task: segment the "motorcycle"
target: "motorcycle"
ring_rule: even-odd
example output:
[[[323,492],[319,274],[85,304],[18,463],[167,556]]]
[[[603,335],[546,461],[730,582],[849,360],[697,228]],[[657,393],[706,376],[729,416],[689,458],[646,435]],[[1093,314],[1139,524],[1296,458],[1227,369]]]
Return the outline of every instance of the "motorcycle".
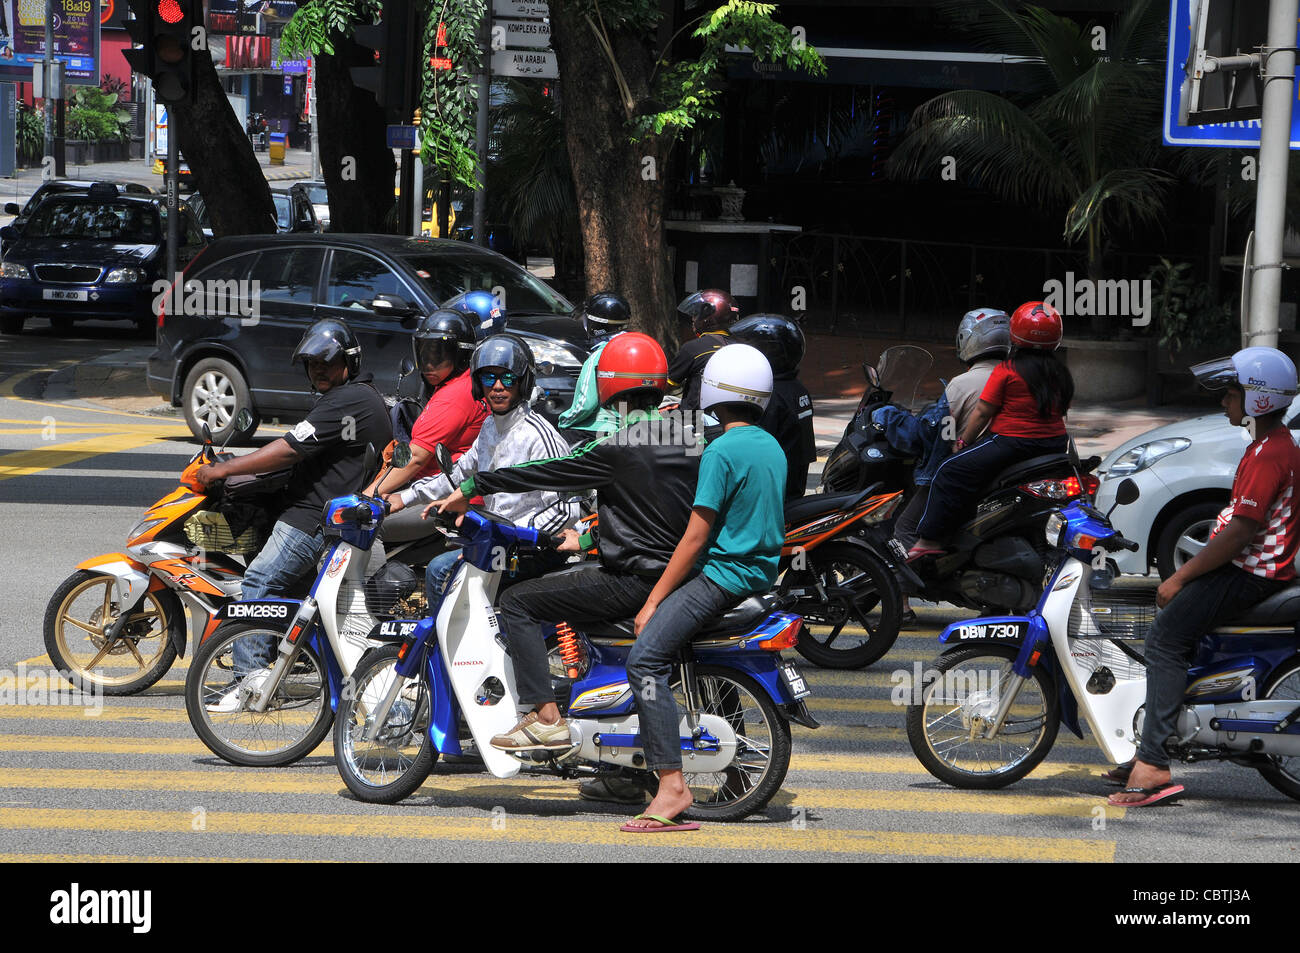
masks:
[[[631,620],[615,621],[578,632],[561,623],[552,671],[557,702],[571,724],[569,749],[511,753],[492,748],[489,739],[512,728],[518,716],[512,667],[492,605],[503,567],[496,554],[551,548],[555,541],[531,528],[518,527],[478,507],[469,508],[459,530],[463,555],[432,618],[386,622],[371,635],[389,644],[366,655],[354,674],[352,689],[340,703],[334,731],[336,759],[342,779],[357,798],[370,803],[396,803],[420,788],[439,756],[462,753],[458,719],[463,719],[488,772],[500,779],[515,776],[526,763],[545,766],[561,777],[627,775],[644,779],[645,761],[634,700],[625,665],[634,636]],[[793,662],[782,659],[780,651],[797,644],[800,618],[777,610],[781,597],[771,594],[746,600],[696,636],[681,658],[678,681],[681,743],[687,780],[696,796],[689,816],[733,820],[762,809],[778,791],[790,763],[790,721],[817,727],[803,701],[810,693]],[[448,470],[451,462],[440,446],[439,461]]]
[[[204,443],[182,470],[178,487],[153,504],[127,536],[126,550],[85,559],[58,587],[48,602],[43,629],[45,648],[53,664],[75,687],[117,696],[137,693],[156,683],[185,651],[189,636],[184,610],[188,606],[195,620],[212,620],[223,606],[239,597],[245,559],[260,548],[265,519],[264,503],[287,483],[289,471],[230,479],[206,488],[196,481],[200,466],[228,458],[224,447],[214,452],[210,431],[204,426]],[[238,426],[251,426],[251,412],[243,410]]]
[[[1138,546],[1113,529],[1108,517],[1080,500],[1052,515],[1044,534],[1056,557],[1036,607],[1026,615],[979,618],[949,626],[939,640],[952,646],[934,663],[906,717],[909,743],[920,762],[937,778],[960,788],[998,789],[1025,777],[1050,751],[1061,723],[1081,738],[1080,714],[1109,762],[1121,764],[1133,759],[1142,735],[1146,687],[1142,642],[1155,616],[1154,592],[1111,588],[1116,571],[1105,554]],[[1257,770],[1276,789],[1300,801],[1300,655],[1297,651],[1296,625],[1300,620],[1299,583],[1274,594],[1231,623],[1209,633],[1197,649],[1169,752],[1182,763],[1221,759]],[[1126,479],[1117,490],[1117,505],[1129,505],[1140,496],[1136,484]]]
[[[443,547],[440,535],[402,545],[402,563],[387,554],[378,538],[387,506],[382,500],[354,495],[331,500],[322,511],[326,544],[316,578],[304,598],[271,597],[248,601],[232,601],[220,607],[208,622],[189,667],[184,688],[186,711],[196,734],[213,753],[234,764],[245,766],[279,766],[294,763],[315,748],[328,734],[343,684],[372,643],[367,636],[379,619],[417,611],[422,604],[423,581],[407,564],[424,562]],[[280,647],[270,674],[253,673],[239,681],[240,705],[229,713],[209,709],[232,687],[237,676],[233,656],[237,642],[250,636],[271,637]],[[399,445],[390,464],[399,468],[409,463],[409,446]],[[364,469],[373,470],[372,455]]]

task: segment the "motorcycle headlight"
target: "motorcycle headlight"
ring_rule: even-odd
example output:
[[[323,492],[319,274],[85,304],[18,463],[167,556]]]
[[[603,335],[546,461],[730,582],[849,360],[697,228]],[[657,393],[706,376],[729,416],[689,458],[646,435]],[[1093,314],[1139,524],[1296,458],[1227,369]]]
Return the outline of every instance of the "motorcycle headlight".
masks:
[[[105,283],[136,283],[142,280],[144,274],[140,269],[132,267],[123,267],[110,270],[105,278]]]
[[[7,262],[0,266],[0,277],[11,279],[30,279],[30,274],[26,266],[16,263],[11,263]]]
[[[570,368],[576,370],[581,369],[582,361],[567,347],[554,341],[548,341],[529,338],[527,342],[533,354],[538,369],[538,373],[543,375],[555,368]]]
[[[142,536],[160,524],[166,521],[165,517],[161,518],[145,519],[141,521],[128,533],[127,538],[128,545],[133,544],[135,540]]]
[[[1048,518],[1045,525],[1045,535],[1048,546],[1055,548],[1061,548],[1064,543],[1063,536],[1068,524],[1062,514],[1058,511],[1051,514]]]
[[[1106,479],[1112,479],[1132,475],[1149,467],[1162,458],[1182,451],[1191,446],[1191,439],[1178,437],[1158,440],[1136,446],[1120,456],[1107,472]]]

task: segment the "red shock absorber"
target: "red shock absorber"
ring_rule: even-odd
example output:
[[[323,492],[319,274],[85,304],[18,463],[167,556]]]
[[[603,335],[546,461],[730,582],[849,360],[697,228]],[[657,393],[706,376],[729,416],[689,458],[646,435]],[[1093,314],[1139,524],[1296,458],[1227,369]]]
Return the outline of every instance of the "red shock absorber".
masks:
[[[577,635],[567,622],[561,622],[556,628],[561,658],[566,667],[566,673],[569,678],[577,678],[579,674],[578,666],[582,660],[582,653],[578,641]]]

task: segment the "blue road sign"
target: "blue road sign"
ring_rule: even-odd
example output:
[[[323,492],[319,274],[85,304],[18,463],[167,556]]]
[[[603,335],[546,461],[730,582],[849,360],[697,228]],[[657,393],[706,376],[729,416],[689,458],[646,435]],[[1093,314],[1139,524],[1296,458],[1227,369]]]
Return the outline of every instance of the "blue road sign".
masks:
[[[1178,123],[1180,90],[1184,77],[1184,64],[1188,57],[1191,44],[1192,12],[1195,0],[1171,0],[1168,54],[1162,132],[1164,144],[1174,146],[1235,147],[1258,149],[1260,142],[1261,120],[1252,120],[1195,126],[1185,126]],[[1290,145],[1291,149],[1300,149],[1300,114],[1293,107]],[[1300,69],[1297,69],[1297,90],[1300,90]]]
[[[387,148],[410,150],[416,149],[418,127],[411,125],[387,125]]]

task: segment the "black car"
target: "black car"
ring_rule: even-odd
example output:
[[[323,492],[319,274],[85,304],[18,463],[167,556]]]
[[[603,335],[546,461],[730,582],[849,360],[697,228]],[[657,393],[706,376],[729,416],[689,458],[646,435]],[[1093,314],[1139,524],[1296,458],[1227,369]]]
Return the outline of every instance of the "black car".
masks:
[[[116,181],[99,183],[79,180],[52,180],[41,185],[21,208],[18,204],[12,202],[4,204],[4,214],[18,216],[10,225],[14,230],[11,235],[20,234],[36,208],[46,199],[54,195],[73,194],[87,194],[93,185],[112,185],[119,194],[136,195],[157,195],[157,191],[148,186],[135,183]]]
[[[132,320],[142,332],[151,331],[155,323],[155,283],[165,278],[166,209],[163,198],[120,194],[111,183],[93,185],[87,194],[55,195],[41,202],[18,237],[6,227],[0,231],[8,246],[0,271],[0,329],[9,334],[20,333],[27,316],[48,315],[57,331],[63,333],[78,319]],[[190,210],[182,203],[178,265],[184,267],[207,243]]]
[[[302,419],[313,400],[302,368],[291,365],[291,354],[310,323],[327,316],[344,319],[361,338],[363,372],[372,372],[381,391],[393,392],[403,359],[411,356],[411,336],[420,319],[465,290],[488,289],[501,296],[508,315],[508,329],[527,339],[537,359],[539,396],[535,406],[553,421],[570,405],[577,378],[590,343],[585,331],[571,316],[571,304],[512,260],[457,241],[394,236],[329,233],[226,237],[213,242],[187,270],[185,286],[196,289],[222,289],[227,303],[233,291],[248,294],[256,307],[212,309],[167,311],[159,322],[158,347],[147,362],[149,387],[183,409],[191,431],[198,435],[206,422],[216,439],[247,439],[262,418]],[[234,420],[244,406],[252,410],[256,421],[250,431],[236,432]],[[404,383],[402,392],[414,395],[421,384],[414,373]]]
[[[295,185],[287,189],[272,189],[271,194],[275,208],[277,233],[296,232],[318,232],[323,230],[307,191]],[[210,216],[205,200],[200,193],[196,192],[187,197],[187,202],[194,212],[204,233],[210,240],[213,236]]]

